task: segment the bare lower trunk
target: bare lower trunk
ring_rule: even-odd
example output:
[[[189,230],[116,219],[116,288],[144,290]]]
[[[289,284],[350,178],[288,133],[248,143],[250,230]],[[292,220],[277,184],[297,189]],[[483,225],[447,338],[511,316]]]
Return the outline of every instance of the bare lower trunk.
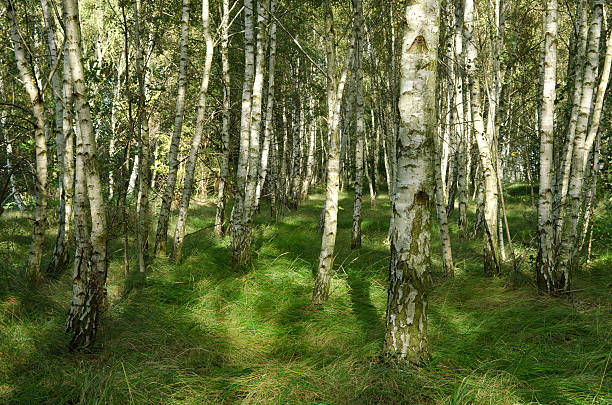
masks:
[[[395,219],[391,237],[391,252],[384,346],[384,351],[389,355],[418,364],[430,359],[427,336],[428,290],[430,280],[430,204],[434,198],[433,193],[432,153],[436,123],[435,119],[436,60],[438,45],[438,2],[431,0],[417,0],[406,7],[406,24],[402,48],[399,110],[401,119],[397,147],[398,160],[397,164],[396,197],[393,212]]]
[[[140,28],[141,0],[135,0],[133,6],[134,7],[136,60],[136,73],[138,78],[139,90],[138,111],[137,134],[139,146],[139,152],[140,159],[138,173],[138,186],[137,209],[137,249],[139,269],[140,273],[145,273],[147,266],[147,257],[149,226],[149,213],[150,161],[149,163],[150,149],[149,118],[146,103],[146,93],[147,79],[144,70],[146,68],[143,57]]]
[[[354,50],[354,40],[349,40],[349,50],[340,80],[336,80],[336,59],[335,38],[333,26],[333,18],[331,5],[328,0],[325,4],[326,10],[327,51],[328,95],[328,128],[329,144],[327,166],[327,186],[324,210],[323,233],[318,266],[312,300],[312,304],[321,304],[328,299],[337,227],[339,180],[339,161],[340,157],[339,144],[339,134],[338,130],[342,97]]]
[[[552,187],[553,175],[553,151],[554,115],[556,94],[555,90],[557,59],[557,0],[547,0],[544,52],[544,64],[542,84],[542,98],[540,125],[540,176],[538,207],[538,253],[536,267],[536,277],[539,290],[549,293],[554,292],[558,287],[554,256],[554,228],[552,207],[553,193]]]
[[[363,74],[362,70],[361,29],[363,23],[362,8],[362,4],[361,0],[354,0],[355,61],[355,76],[354,80],[355,86],[355,106],[354,110],[356,126],[355,130],[355,170],[354,193],[353,216],[352,220],[351,249],[361,248],[361,219],[363,180],[363,145],[365,134],[365,125],[363,117]]]
[[[182,255],[182,246],[184,241],[187,215],[191,197],[193,185],[193,178],[197,161],[198,152],[203,138],[204,126],[208,88],[213,55],[213,39],[209,27],[209,9],[208,0],[202,0],[202,9],[203,34],[206,45],[206,52],[204,69],[200,88],[195,131],[186,165],[184,183],[174,237],[174,241],[172,255],[176,262],[180,262]]]
[[[36,167],[36,205],[32,238],[26,271],[28,281],[36,283],[41,279],[41,264],[44,235],[46,224],[47,189],[47,148],[44,130],[45,124],[43,99],[39,88],[37,79],[33,76],[34,67],[29,65],[25,49],[27,45],[22,42],[22,38],[18,32],[15,13],[11,1],[5,0],[11,38],[20,78],[30,99],[33,115],[35,119],[34,128],[35,155]]]
[[[223,0],[223,15],[221,23],[221,40],[220,42],[221,48],[223,91],[223,114],[222,125],[221,148],[221,159],[219,173],[217,203],[215,221],[215,234],[220,235],[223,233],[223,227],[225,216],[226,190],[229,168],[229,133],[231,102],[230,98],[231,90],[231,84],[230,80],[228,51],[229,41],[229,21],[230,15],[229,4],[229,0]]]
[[[59,184],[58,190],[60,195],[59,210],[59,222],[57,236],[52,256],[46,271],[48,275],[55,276],[68,265],[70,257],[68,246],[71,217],[71,206],[72,202],[66,199],[68,195],[64,190],[64,175],[65,135],[63,131],[63,110],[62,87],[60,83],[60,76],[57,70],[51,77],[51,83],[54,97],[55,117],[55,122],[56,126],[55,130],[56,150]],[[45,26],[49,64],[52,68],[58,66],[58,57],[55,42],[55,25],[52,12],[49,7],[47,0],[41,0],[41,7]]]
[[[455,0],[455,7],[454,58],[457,65],[455,70],[454,97],[454,109],[457,123],[455,130],[458,145],[457,158],[458,165],[457,179],[458,221],[459,233],[465,237],[468,232],[467,208],[468,194],[468,173],[469,167],[468,158],[470,145],[468,141],[467,130],[468,125],[465,123],[463,86],[464,78],[463,47],[463,4],[461,0]]]
[[[80,24],[78,14],[78,4],[76,0],[63,0],[66,32],[66,51],[67,61],[70,65],[74,89],[75,104],[79,122],[80,132],[76,143],[81,145],[80,157],[83,167],[77,167],[78,179],[76,186],[80,195],[78,204],[82,204],[83,192],[83,182],[86,181],[87,198],[89,203],[91,226],[88,243],[91,249],[89,260],[90,268],[81,271],[82,260],[75,260],[75,267],[72,304],[66,322],[66,331],[73,334],[70,344],[71,350],[81,350],[90,347],[95,338],[104,312],[106,291],[105,286],[107,271],[106,241],[107,237],[105,204],[103,200],[102,187],[98,171],[97,150],[89,106],[82,61]],[[84,240],[77,240],[77,246],[83,246]],[[81,289],[86,282],[85,290]]]
[[[255,58],[253,40],[254,42],[254,24],[253,20],[254,4],[253,0],[244,0],[244,23],[245,27],[244,36],[245,62],[242,97],[240,131],[238,163],[236,175],[236,189],[232,214],[232,265],[239,265],[246,261],[246,255],[249,250],[248,242],[249,230],[245,228],[246,224],[244,224],[246,200],[246,190],[248,182],[248,171],[250,160],[250,134],[254,70]]]
[[[497,230],[497,209],[498,201],[496,175],[491,152],[491,140],[487,138],[483,122],[480,89],[477,66],[477,50],[473,31],[474,27],[474,0],[466,0],[464,12],[464,33],[466,40],[466,69],[469,82],[471,110],[474,134],[478,145],[484,188],[484,204],[483,219],[484,241],[483,245],[484,255],[484,273],[493,276],[498,275],[500,271],[499,254],[499,246]]]
[[[584,72],[583,87],[576,127],[572,160],[572,168],[568,190],[568,200],[566,208],[566,216],[562,228],[561,244],[557,261],[557,273],[558,281],[555,291],[560,292],[569,291],[570,286],[571,270],[575,263],[573,255],[577,241],[577,234],[582,198],[582,192],[584,177],[584,162],[588,153],[585,142],[591,109],[599,59],[599,43],[602,24],[603,0],[595,0],[591,17],[591,24],[589,30],[589,44],[587,48],[587,58]]]
[[[261,154],[261,160],[259,168],[255,200],[255,210],[258,210],[261,195],[267,177],[270,146],[273,130],[274,97],[275,87],[275,67],[276,45],[276,21],[272,20],[269,35],[270,39],[268,65],[268,85],[266,111],[266,115],[264,125],[264,136]],[[275,0],[272,0],[270,4],[270,14],[274,14]]]
[[[176,103],[176,111],[174,123],[174,128],[169,151],[169,167],[167,183],[162,196],[162,200],[156,234],[155,247],[155,253],[165,254],[166,250],[169,216],[177,178],[177,173],[179,162],[178,157],[180,141],[184,116],[186,79],[185,74],[187,59],[188,36],[189,30],[189,18],[190,0],[183,0],[183,5],[181,23],[181,39],[178,84],[178,91]]]

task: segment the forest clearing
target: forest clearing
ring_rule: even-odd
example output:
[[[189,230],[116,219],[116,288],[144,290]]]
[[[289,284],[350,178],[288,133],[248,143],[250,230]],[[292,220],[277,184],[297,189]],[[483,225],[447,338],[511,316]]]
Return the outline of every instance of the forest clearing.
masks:
[[[612,63],[612,8],[602,0],[316,0],[0,0],[0,365],[0,404],[116,404],[226,403],[351,404],[612,404],[612,97],[609,86]]]

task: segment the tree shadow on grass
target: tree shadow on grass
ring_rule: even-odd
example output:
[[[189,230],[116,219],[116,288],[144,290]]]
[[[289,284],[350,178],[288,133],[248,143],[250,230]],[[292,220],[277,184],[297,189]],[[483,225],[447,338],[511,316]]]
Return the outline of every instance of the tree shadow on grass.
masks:
[[[369,291],[371,282],[354,271],[349,271],[347,281],[350,288],[349,293],[352,309],[363,330],[368,341],[382,340],[384,333],[384,323],[382,319],[373,304],[371,303]]]
[[[484,398],[494,396],[496,391],[507,390],[509,397],[513,395],[526,403],[533,402],[551,404],[579,403],[578,398],[592,398],[601,378],[606,361],[600,339],[591,320],[575,312],[567,303],[554,299],[543,298],[525,291],[506,291],[500,284],[488,287],[482,285],[491,283],[487,278],[475,279],[457,278],[449,292],[449,284],[442,287],[433,298],[430,308],[431,340],[432,352],[443,369],[453,370],[452,377],[458,379],[451,385],[457,392],[462,391],[466,402],[482,403]],[[445,294],[444,303],[440,303],[440,294]]]

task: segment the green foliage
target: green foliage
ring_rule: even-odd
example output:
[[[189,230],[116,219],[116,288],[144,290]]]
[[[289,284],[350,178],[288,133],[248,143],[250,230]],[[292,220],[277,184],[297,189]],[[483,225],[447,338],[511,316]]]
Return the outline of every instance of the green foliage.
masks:
[[[431,295],[430,324],[431,363],[423,368],[388,363],[379,357],[384,331],[388,247],[382,244],[387,234],[389,206],[387,196],[380,196],[376,210],[364,204],[363,249],[350,251],[351,197],[344,193],[341,200],[335,272],[329,302],[318,310],[309,306],[320,241],[316,222],[323,200],[315,194],[299,210],[271,223],[264,205],[256,219],[252,265],[237,274],[230,267],[229,238],[218,239],[213,236],[214,204],[194,206],[188,225],[184,261],[177,266],[165,259],[156,259],[146,280],[133,274],[125,281],[119,240],[112,243],[108,287],[110,310],[97,349],[91,354],[68,354],[63,324],[71,289],[69,273],[38,290],[28,290],[18,274],[27,254],[29,222],[10,213],[0,218],[2,229],[14,229],[15,239],[3,233],[0,245],[3,262],[13,266],[3,274],[0,293],[0,403],[67,403],[283,403],[530,404],[603,404],[612,401],[610,365],[612,318],[609,312],[612,256],[606,249],[612,239],[600,230],[612,220],[609,210],[595,230],[597,258],[574,279],[577,292],[572,301],[538,296],[531,282],[509,291],[504,277],[493,279],[482,277],[481,240],[461,240],[456,234],[455,217],[451,218],[454,253],[458,267],[456,279],[441,279],[438,228],[433,225],[432,251],[435,287]],[[519,255],[529,250],[533,229],[528,216],[523,216],[530,203],[509,195],[509,218]]]

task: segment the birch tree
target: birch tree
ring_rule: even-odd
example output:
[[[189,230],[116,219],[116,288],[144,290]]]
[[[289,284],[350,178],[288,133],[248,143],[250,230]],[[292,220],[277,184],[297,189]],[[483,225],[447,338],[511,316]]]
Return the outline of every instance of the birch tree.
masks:
[[[356,138],[355,145],[355,170],[354,193],[353,215],[352,222],[351,245],[351,249],[361,248],[361,219],[363,179],[364,149],[365,125],[363,115],[364,111],[363,92],[362,49],[361,43],[362,39],[361,31],[363,24],[362,0],[353,0],[354,14],[353,21],[354,27],[355,49],[354,53],[355,57],[355,64],[354,69],[355,75],[354,79],[355,87],[355,134]]]
[[[255,200],[255,211],[258,208],[262,190],[265,184],[268,171],[268,166],[270,147],[273,129],[274,98],[275,86],[276,28],[276,20],[274,19],[270,22],[269,35],[268,77],[268,83],[266,109],[264,127],[263,142],[262,146]],[[274,15],[275,6],[276,0],[270,1],[270,15]]]
[[[244,43],[245,63],[243,83],[241,113],[239,147],[238,164],[236,174],[236,189],[232,214],[232,263],[236,265],[241,264],[245,261],[248,250],[247,242],[248,232],[245,228],[244,217],[244,209],[246,197],[246,190],[248,173],[249,157],[252,99],[254,71],[255,58],[254,51],[254,26],[253,17],[254,5],[252,0],[244,0]]]
[[[553,143],[554,119],[556,92],[555,93],[557,61],[557,0],[548,0],[545,19],[544,65],[542,83],[542,98],[540,125],[540,177],[538,207],[538,240],[537,281],[539,290],[551,292],[557,287],[557,280],[553,251],[554,235],[552,209],[553,192],[552,188],[553,160]]]
[[[133,5],[134,11],[134,16],[136,59],[136,71],[139,86],[137,135],[139,147],[138,157],[142,158],[138,167],[138,177],[137,218],[138,222],[137,227],[137,246],[139,270],[143,274],[146,270],[147,264],[146,262],[147,256],[149,225],[149,191],[150,181],[149,177],[150,169],[150,165],[149,161],[150,151],[149,117],[147,113],[146,102],[146,68],[144,60],[141,41],[140,18],[141,3],[140,0],[135,0]]]
[[[178,84],[176,104],[176,112],[174,122],[174,128],[171,140],[168,161],[169,171],[166,186],[163,193],[156,234],[155,247],[154,249],[156,253],[165,254],[166,250],[169,216],[177,178],[177,173],[179,162],[178,157],[180,141],[184,117],[186,80],[185,73],[187,61],[187,52],[189,36],[189,20],[190,0],[183,0],[182,6],[181,29],[180,57],[179,61]]]
[[[483,181],[484,193],[483,227],[484,239],[483,249],[484,253],[484,273],[490,275],[498,275],[500,271],[498,235],[497,228],[497,211],[498,199],[496,175],[492,154],[491,141],[486,136],[482,114],[480,83],[478,77],[477,57],[478,57],[474,35],[474,0],[465,0],[464,17],[465,59],[466,69],[469,85],[473,130],[478,148]]]
[[[327,163],[326,197],[324,205],[322,242],[312,299],[312,304],[321,304],[328,299],[337,227],[339,180],[339,162],[340,158],[339,141],[339,134],[338,130],[342,98],[354,50],[354,39],[349,40],[349,49],[342,74],[338,80],[336,76],[336,49],[332,7],[329,0],[325,4],[326,49],[327,59],[327,91],[328,113],[328,137],[329,141]]]
[[[572,159],[572,166],[568,190],[568,201],[565,208],[567,217],[563,223],[561,241],[558,258],[556,284],[552,287],[556,291],[569,291],[571,269],[575,264],[574,252],[576,243],[582,196],[584,176],[584,166],[585,156],[588,152],[585,140],[591,113],[597,69],[599,64],[599,45],[603,16],[603,0],[594,0],[589,30],[581,98],[577,120]]]
[[[229,37],[229,23],[230,15],[229,0],[223,0],[223,12],[220,31],[221,31],[220,50],[222,65],[223,98],[222,119],[222,128],[219,175],[216,213],[214,230],[216,235],[221,235],[223,231],[223,226],[225,217],[226,187],[228,179],[229,167],[229,135],[231,100],[231,80],[229,72],[229,59],[228,55]]]
[[[434,198],[433,191],[432,152],[436,122],[434,97],[436,86],[436,63],[439,30],[438,23],[439,3],[434,0],[418,0],[406,6],[405,15],[406,24],[402,42],[399,109],[400,113],[400,124],[397,146],[397,161],[396,196],[392,214],[394,218],[394,227],[391,233],[391,252],[384,346],[384,350],[388,355],[419,364],[429,358],[427,335],[427,298],[430,273],[430,205]]]
[[[76,183],[75,187],[79,198],[75,208],[80,212],[74,214],[83,218],[86,206],[85,195],[88,198],[90,229],[87,242],[83,238],[86,232],[78,233],[77,245],[86,252],[84,257],[77,252],[73,277],[73,297],[66,323],[66,331],[73,335],[70,344],[71,350],[80,350],[88,348],[93,342],[99,328],[105,305],[105,286],[107,271],[107,242],[106,211],[98,168],[96,144],[88,98],[88,91],[85,83],[81,45],[81,34],[77,0],[63,0],[66,40],[65,63],[69,63],[74,90],[74,98],[80,131],[77,134],[77,145],[81,145],[77,152]],[[87,228],[81,219],[81,228]]]
[[[207,97],[213,54],[213,41],[209,25],[209,9],[208,0],[202,0],[202,16],[203,34],[206,45],[206,54],[199,95],[195,132],[192,141],[186,167],[184,183],[174,237],[174,242],[172,255],[177,262],[181,261],[182,251],[182,246],[184,241],[187,213],[190,202],[193,185],[193,178],[198,155],[203,136],[206,110]]]
[[[6,14],[10,31],[10,35],[20,78],[29,97],[34,118],[35,167],[36,206],[34,216],[34,222],[32,238],[26,271],[27,280],[36,283],[41,279],[41,263],[43,252],[43,245],[46,222],[47,192],[47,173],[48,167],[46,142],[44,129],[45,125],[43,97],[38,84],[38,80],[34,75],[35,68],[29,64],[26,52],[26,45],[23,41],[23,37],[18,30],[15,11],[12,0],[5,0]]]

